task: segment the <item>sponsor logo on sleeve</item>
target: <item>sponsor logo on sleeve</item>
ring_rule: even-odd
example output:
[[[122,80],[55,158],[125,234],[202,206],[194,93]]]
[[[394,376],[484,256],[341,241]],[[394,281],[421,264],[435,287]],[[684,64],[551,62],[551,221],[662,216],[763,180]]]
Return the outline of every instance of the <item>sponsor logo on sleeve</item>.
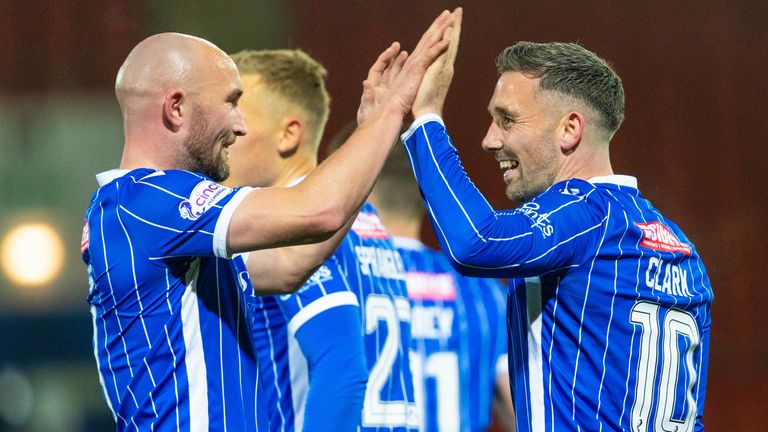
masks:
[[[192,191],[188,199],[182,201],[179,206],[180,217],[185,219],[194,220],[198,219],[203,213],[212,207],[218,202],[232,191],[232,189],[208,180],[199,182]]]
[[[672,231],[660,222],[638,223],[633,223],[643,232],[643,238],[640,243],[641,246],[651,249],[668,252],[680,252],[689,256],[691,255],[691,248],[689,245],[682,243]]]
[[[85,252],[89,247],[90,234],[89,225],[89,221],[90,220],[86,219],[83,229],[81,240],[81,255],[85,253]]]
[[[514,210],[514,213],[522,214],[528,217],[533,222],[531,226],[539,230],[544,238],[551,236],[554,232],[554,228],[548,218],[549,214],[547,213],[540,213],[540,204],[533,202],[528,202]]]
[[[363,238],[368,238],[385,239],[389,237],[389,234],[383,224],[375,213],[368,213],[360,212],[356,218],[351,229],[358,235]]]

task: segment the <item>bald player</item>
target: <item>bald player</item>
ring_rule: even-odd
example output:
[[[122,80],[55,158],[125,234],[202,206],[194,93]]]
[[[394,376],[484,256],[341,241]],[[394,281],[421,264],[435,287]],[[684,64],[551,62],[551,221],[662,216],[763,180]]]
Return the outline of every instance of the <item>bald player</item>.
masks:
[[[98,174],[99,186],[87,207],[81,251],[90,279],[89,301],[94,323],[93,346],[104,394],[116,420],[118,430],[225,430],[254,431],[265,424],[257,413],[257,365],[241,306],[241,297],[255,290],[248,277],[282,277],[288,290],[294,289],[331,253],[344,233],[340,231],[364,200],[400,128],[427,67],[445,48],[453,17],[447,10],[434,21],[410,56],[401,53],[396,43],[383,52],[371,69],[364,86],[363,104],[372,113],[338,154],[319,167],[296,188],[229,188],[216,183],[228,177],[227,148],[248,132],[237,104],[243,89],[236,67],[227,55],[208,41],[187,35],[167,33],[150,36],[135,47],[121,67],[116,80],[116,93],[124,117],[125,145],[119,169]],[[330,239],[318,245],[288,249],[303,256],[301,264],[284,265],[282,261],[293,256],[273,247],[311,243]],[[237,253],[257,250],[246,263]]]

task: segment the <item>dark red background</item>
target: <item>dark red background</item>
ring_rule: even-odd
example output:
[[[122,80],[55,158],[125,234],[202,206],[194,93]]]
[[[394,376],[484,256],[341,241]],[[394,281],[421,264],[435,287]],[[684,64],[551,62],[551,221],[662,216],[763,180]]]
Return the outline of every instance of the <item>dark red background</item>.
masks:
[[[763,430],[768,420],[766,389],[768,373],[768,338],[761,324],[768,296],[761,278],[766,268],[766,187],[768,164],[768,141],[765,137],[768,93],[768,3],[755,0],[736,2],[651,2],[559,1],[535,2],[490,0],[465,4],[465,20],[454,84],[447,103],[445,118],[473,180],[496,207],[508,206],[495,162],[479,148],[490,118],[485,110],[496,79],[494,57],[506,46],[518,40],[551,41],[577,41],[609,60],[624,80],[627,101],[626,121],[611,144],[614,171],[639,177],[641,190],[669,217],[678,222],[696,244],[707,265],[715,295],[705,423],[710,431]],[[150,33],[148,3],[124,1],[96,2],[67,0],[31,1],[0,1],[0,91],[19,95],[26,91],[110,91],[117,68],[133,45]],[[358,1],[291,1],[284,4],[288,24],[282,46],[303,48],[329,68],[328,86],[333,99],[329,135],[354,117],[363,78],[376,55],[394,39],[411,48],[438,10],[455,5],[444,1]]]

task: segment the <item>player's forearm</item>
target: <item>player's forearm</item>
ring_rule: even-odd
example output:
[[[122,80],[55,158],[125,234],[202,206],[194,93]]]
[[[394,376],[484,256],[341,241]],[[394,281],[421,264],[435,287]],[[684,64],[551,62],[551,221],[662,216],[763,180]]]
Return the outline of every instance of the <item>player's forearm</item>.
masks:
[[[306,178],[298,187],[306,188],[309,196],[313,198],[312,204],[318,214],[326,213],[333,214],[332,220],[343,225],[360,206],[369,194],[388,154],[396,140],[403,122],[403,113],[401,107],[397,104],[390,102],[379,107],[364,124],[359,127],[344,144]]]
[[[233,253],[326,241],[339,231],[355,213],[370,192],[388,154],[396,140],[403,122],[403,110],[397,103],[391,102],[380,105],[368,121],[357,130],[341,148],[309,174],[300,184],[290,188],[265,188],[252,190],[235,210],[227,232],[227,251]]]
[[[349,219],[346,224],[329,239],[318,243],[303,245],[259,250],[251,252],[246,263],[255,294],[261,295],[289,294],[298,290],[311,275],[332,255],[346,235],[354,222],[357,211]]]
[[[415,174],[420,186],[427,210],[438,240],[459,271],[465,274],[483,276],[504,276],[504,274],[496,274],[490,266],[498,265],[496,252],[488,242],[499,229],[498,218],[496,213],[469,179],[462,166],[455,148],[451,144],[446,131],[438,122],[425,119],[417,120],[416,125],[423,124],[415,129],[412,127],[405,141]]]

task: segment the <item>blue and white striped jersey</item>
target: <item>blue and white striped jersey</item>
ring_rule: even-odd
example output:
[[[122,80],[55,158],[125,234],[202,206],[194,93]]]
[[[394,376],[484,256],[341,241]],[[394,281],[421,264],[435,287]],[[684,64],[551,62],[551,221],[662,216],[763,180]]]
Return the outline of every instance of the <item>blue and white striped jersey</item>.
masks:
[[[700,430],[705,396],[712,288],[695,248],[682,231],[640,195],[634,177],[618,176],[559,182],[513,211],[494,211],[466,176],[440,118],[432,115],[421,118],[403,135],[438,238],[459,269],[466,274],[529,279],[512,279],[508,307],[510,370],[518,430],[546,431],[583,430],[681,431]]]
[[[309,388],[310,379],[303,341],[320,341],[327,345],[365,342],[365,371],[369,372],[367,385],[358,387],[364,394],[361,413],[346,413],[357,417],[360,431],[410,431],[419,428],[413,392],[413,386],[408,359],[411,319],[402,260],[394,248],[391,238],[381,223],[374,208],[367,202],[362,208],[351,229],[336,251],[295,294],[269,297],[255,297],[250,306],[253,336],[262,369],[262,380],[273,431],[296,431],[308,428],[326,430],[336,425],[316,425],[318,419],[304,413],[309,404],[334,404],[321,389]],[[345,329],[326,331],[310,330],[310,325],[327,319],[328,311],[351,305],[356,311],[355,316],[342,324]],[[356,334],[360,339],[353,341],[341,339],[338,333],[349,327],[357,327]],[[345,364],[336,364],[328,372],[344,370]]]
[[[193,172],[137,169],[132,171],[114,170],[97,175],[101,187],[94,193],[86,213],[81,253],[91,279],[89,296],[94,326],[93,348],[105,397],[120,431],[174,431],[229,430],[258,431],[257,422],[266,425],[266,417],[257,415],[257,364],[241,302],[242,292],[253,292],[242,258],[228,259],[225,238],[231,216],[249,189],[229,189]]]
[[[395,244],[404,262],[409,296],[412,308],[412,350],[411,365],[417,404],[420,408],[422,431],[485,431],[489,426],[498,373],[507,373],[506,287],[496,279],[466,277],[456,273],[443,253],[433,250],[416,240],[396,237]]]

